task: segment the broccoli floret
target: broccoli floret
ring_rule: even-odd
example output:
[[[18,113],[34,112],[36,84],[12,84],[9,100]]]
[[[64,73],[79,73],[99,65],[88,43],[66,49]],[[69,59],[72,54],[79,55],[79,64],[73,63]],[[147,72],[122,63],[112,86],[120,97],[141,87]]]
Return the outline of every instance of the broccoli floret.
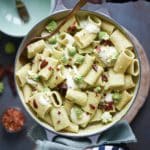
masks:
[[[54,36],[50,38],[49,37],[48,42],[51,44],[56,44],[57,43],[57,39],[56,36]]]
[[[46,26],[46,29],[50,32],[51,32],[57,28],[57,22],[53,20]]]
[[[76,48],[74,47],[70,47],[72,48],[68,48],[68,52],[70,56],[74,56],[76,53]]]
[[[101,91],[101,87],[97,87],[93,90],[96,92],[100,92]]]
[[[108,40],[109,38],[109,36],[107,32],[100,31],[102,32],[99,32],[98,36],[99,40]]]
[[[114,100],[119,101],[122,97],[123,96],[119,93],[113,93],[112,97],[113,99]]]
[[[77,84],[81,84],[83,81],[83,77],[82,76],[78,76],[74,78],[74,80]]]
[[[82,64],[84,60],[84,56],[77,54],[75,57],[75,64]]]

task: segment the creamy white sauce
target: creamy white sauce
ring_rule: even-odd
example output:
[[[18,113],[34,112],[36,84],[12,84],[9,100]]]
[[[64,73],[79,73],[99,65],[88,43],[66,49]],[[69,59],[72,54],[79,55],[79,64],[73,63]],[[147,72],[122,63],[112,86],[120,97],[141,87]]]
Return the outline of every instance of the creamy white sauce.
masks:
[[[92,23],[88,23],[85,27],[85,31],[86,30],[90,33],[98,33],[100,30],[100,28],[96,25]]]

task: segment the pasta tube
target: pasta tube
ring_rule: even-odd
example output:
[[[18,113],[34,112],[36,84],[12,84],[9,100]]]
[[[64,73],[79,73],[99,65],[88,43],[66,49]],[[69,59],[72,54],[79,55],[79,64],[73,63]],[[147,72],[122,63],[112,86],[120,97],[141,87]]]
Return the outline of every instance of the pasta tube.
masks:
[[[126,91],[124,91],[122,95],[122,99],[118,102],[116,106],[117,110],[121,111],[125,106],[125,104],[126,106],[131,99],[132,97],[132,95]]]
[[[60,95],[57,91],[52,91],[50,97],[50,98],[52,102],[55,107],[60,107],[62,104],[62,99]]]
[[[53,108],[50,113],[51,115],[52,122],[54,127],[56,131],[59,131],[64,129],[70,126],[70,122],[68,117],[67,114],[67,113],[64,107],[62,106],[58,108]]]
[[[114,67],[114,71],[120,73],[124,73],[127,69],[131,63],[134,58],[134,55],[132,51],[128,50],[123,50],[125,51],[122,51],[117,60]]]
[[[27,46],[27,50],[28,58],[32,58],[38,53],[42,52],[45,47],[45,41],[44,40],[40,40],[38,41],[37,41]]]
[[[118,30],[116,30],[111,34],[110,39],[115,46],[119,52],[121,52],[125,50],[126,49],[132,49],[133,47],[132,43],[125,37],[126,36],[122,34],[124,33],[122,33]]]
[[[128,73],[134,76],[138,76],[139,74],[139,63],[138,59],[133,59],[130,65],[127,70]]]
[[[95,59],[96,58],[87,54],[85,57],[83,64],[80,65],[78,69],[78,71],[81,76],[85,76],[90,70]]]
[[[73,102],[74,103],[75,103],[82,106],[86,105],[87,99],[87,94],[84,92],[71,89],[68,89],[65,97],[67,97],[65,98]]]

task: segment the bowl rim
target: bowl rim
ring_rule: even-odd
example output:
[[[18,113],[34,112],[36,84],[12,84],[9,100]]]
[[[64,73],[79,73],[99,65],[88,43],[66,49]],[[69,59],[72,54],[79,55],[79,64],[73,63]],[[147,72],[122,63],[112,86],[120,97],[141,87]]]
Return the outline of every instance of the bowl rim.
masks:
[[[40,24],[41,24],[46,20],[54,16],[63,13],[67,13],[72,10],[70,9],[64,9],[66,10],[61,10],[57,11],[46,17],[33,26],[32,28],[24,38],[21,43],[18,49],[15,60],[15,67],[14,76],[15,84],[19,98],[21,102],[25,109],[35,122],[39,124],[41,126],[45,128],[46,130],[51,132],[57,135],[61,135],[62,136],[76,138],[92,136],[99,134],[100,134],[105,131],[109,129],[115,125],[124,118],[124,117],[129,111],[133,105],[136,98],[137,97],[140,86],[141,78],[141,61],[139,55],[137,51],[137,49],[134,43],[128,34],[126,29],[116,21],[114,19],[107,15],[101,12],[96,11],[84,10],[80,10],[80,12],[83,12],[88,14],[92,14],[98,16],[103,19],[111,23],[117,27],[130,41],[133,45],[134,49],[134,53],[135,52],[139,62],[139,75],[137,84],[135,88],[134,94],[131,101],[133,101],[132,102],[125,112],[117,119],[112,122],[111,125],[107,125],[109,126],[104,128],[106,129],[94,131],[89,133],[82,133],[80,136],[80,133],[63,132],[55,131],[53,127],[47,128],[45,123],[36,116],[35,115],[31,110],[29,111],[28,105],[24,103],[22,99],[19,90],[19,88],[16,81],[16,74],[15,76],[17,66],[17,62],[21,52],[21,50],[24,44],[27,40],[28,39],[28,35],[33,32],[34,28]]]

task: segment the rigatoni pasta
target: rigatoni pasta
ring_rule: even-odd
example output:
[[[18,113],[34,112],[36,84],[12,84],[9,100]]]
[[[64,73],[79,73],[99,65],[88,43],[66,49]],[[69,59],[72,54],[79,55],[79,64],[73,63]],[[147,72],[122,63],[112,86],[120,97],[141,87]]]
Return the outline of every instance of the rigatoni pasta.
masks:
[[[49,38],[31,43],[27,48],[27,55],[26,57],[27,63],[21,63],[16,72],[16,76],[17,84],[22,94],[25,103],[39,119],[53,128],[57,131],[69,132],[76,134],[86,127],[97,124],[108,124],[113,122],[115,117],[128,106],[130,102],[133,98],[134,92],[137,86],[138,78],[140,73],[139,62],[133,46],[126,36],[113,24],[93,15],[84,15],[81,17],[77,15],[68,20],[61,28],[58,33]],[[59,21],[51,20],[41,35],[46,35],[57,27]]]

